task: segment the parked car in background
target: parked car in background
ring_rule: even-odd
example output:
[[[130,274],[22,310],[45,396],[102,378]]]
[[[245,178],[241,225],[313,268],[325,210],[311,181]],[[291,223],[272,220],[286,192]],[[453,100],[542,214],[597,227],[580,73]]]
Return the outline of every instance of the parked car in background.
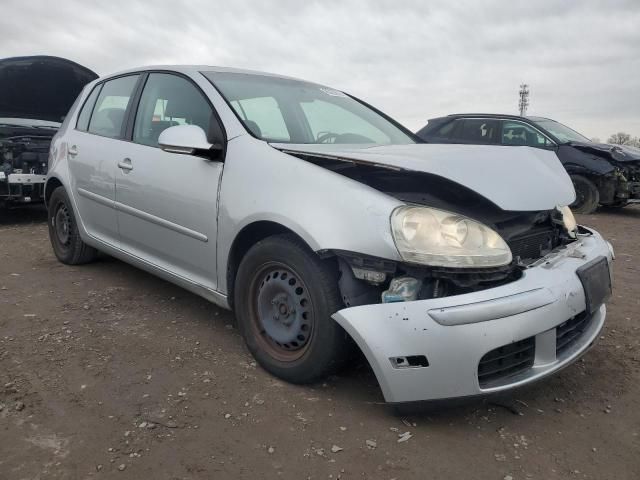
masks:
[[[86,84],[98,77],[95,73],[69,60],[47,56],[31,56],[0,59],[0,207],[42,201],[50,143],[66,114],[78,95]]]
[[[534,148],[512,149],[490,146],[425,144],[390,118],[350,95],[318,84],[269,74],[205,66],[133,68],[88,84],[54,139],[45,192],[51,245],[59,261],[73,265],[92,261],[98,249],[174,282],[226,308],[233,308],[247,347],[266,371],[295,383],[312,382],[348,363],[355,342],[371,364],[387,401],[398,402],[468,396],[507,390],[552,374],[577,359],[596,341],[605,321],[605,303],[611,292],[609,265],[614,255],[610,245],[594,230],[577,226],[568,205],[574,198],[572,183],[553,152]]]
[[[554,120],[540,117],[525,117],[509,115],[487,114],[456,114],[429,120],[427,125],[417,132],[417,136],[430,143],[455,143],[514,146],[527,146],[555,151],[571,178],[576,192],[576,199],[570,208],[579,213],[592,213],[601,205],[612,207],[623,207],[631,203],[640,202],[640,149],[624,146],[595,143],[568,127]]]

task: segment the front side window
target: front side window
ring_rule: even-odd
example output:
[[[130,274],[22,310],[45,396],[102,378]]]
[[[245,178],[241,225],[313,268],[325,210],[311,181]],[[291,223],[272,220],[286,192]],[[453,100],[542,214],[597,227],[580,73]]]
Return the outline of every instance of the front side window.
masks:
[[[96,101],[89,124],[88,131],[92,133],[113,138],[117,138],[121,136],[126,111],[138,79],[139,75],[131,75],[110,80],[104,83]]]
[[[530,126],[520,122],[512,121],[504,121],[502,131],[502,144],[512,146],[528,146],[542,148],[548,147],[552,145],[552,142],[540,132]]]
[[[160,134],[169,127],[179,125],[196,125],[202,128],[205,132],[209,132],[209,125],[212,120],[212,110],[203,94],[189,81],[177,75],[161,73],[150,73],[141,96],[135,120],[133,132],[133,142],[157,147]]]
[[[260,138],[267,141],[306,144],[359,144],[382,145],[415,143],[414,136],[384,116],[357,100],[339,91],[307,82],[263,75],[222,72],[201,72],[212,83],[231,106],[248,131]]]

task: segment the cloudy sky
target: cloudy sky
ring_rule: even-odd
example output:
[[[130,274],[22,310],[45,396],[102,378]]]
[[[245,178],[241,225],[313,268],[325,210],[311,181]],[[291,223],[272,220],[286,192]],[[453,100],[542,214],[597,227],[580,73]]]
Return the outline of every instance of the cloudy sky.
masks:
[[[548,116],[567,124],[590,137],[605,139],[613,132],[624,131],[640,137],[640,0],[579,1],[495,1],[309,0],[210,0],[138,2],[134,0],[82,1],[2,0],[0,57],[39,54],[62,56],[77,61],[102,75],[133,66],[153,64],[191,63],[241,67],[285,74],[327,84],[361,97],[415,130],[435,116],[458,112],[517,113],[518,87],[523,81],[531,85],[530,114]]]

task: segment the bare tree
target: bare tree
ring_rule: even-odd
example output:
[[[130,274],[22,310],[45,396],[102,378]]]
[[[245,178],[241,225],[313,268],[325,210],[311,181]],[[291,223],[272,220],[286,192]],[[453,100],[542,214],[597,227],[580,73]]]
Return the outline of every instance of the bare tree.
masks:
[[[608,140],[608,143],[612,144],[625,145],[629,145],[636,139],[632,139],[631,135],[623,132],[618,132],[618,133],[611,135]]]

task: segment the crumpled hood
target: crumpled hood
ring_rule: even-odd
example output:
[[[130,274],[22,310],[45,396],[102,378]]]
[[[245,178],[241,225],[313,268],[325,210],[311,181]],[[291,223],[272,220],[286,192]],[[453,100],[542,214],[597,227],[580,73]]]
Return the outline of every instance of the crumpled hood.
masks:
[[[66,59],[48,56],[31,56],[0,59],[0,117],[37,119],[57,122],[61,122],[84,86],[98,77],[94,72],[76,63]]]
[[[583,142],[570,142],[570,145],[583,151],[608,154],[613,160],[620,162],[636,162],[640,161],[640,148],[625,145],[607,144],[600,144]]]
[[[519,211],[538,211],[571,204],[576,197],[570,178],[554,152],[528,147],[463,145],[453,144],[418,144],[381,146],[297,144],[270,144],[283,152],[317,155],[339,160],[360,162],[404,170],[428,173],[446,178],[477,192],[504,210]]]

